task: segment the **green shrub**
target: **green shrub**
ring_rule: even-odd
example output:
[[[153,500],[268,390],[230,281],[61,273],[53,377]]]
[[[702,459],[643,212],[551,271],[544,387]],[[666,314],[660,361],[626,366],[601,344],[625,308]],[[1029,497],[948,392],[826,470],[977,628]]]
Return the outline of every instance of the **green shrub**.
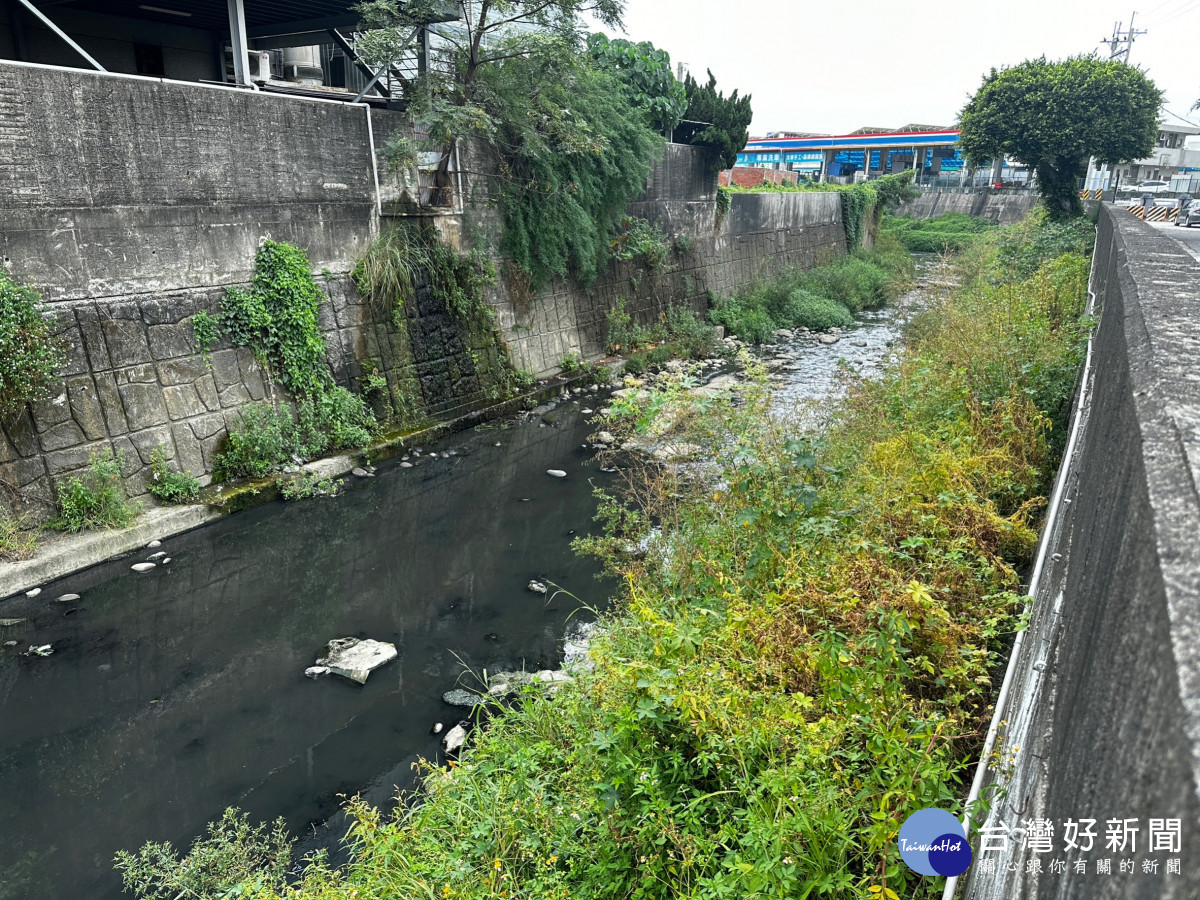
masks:
[[[834,327],[847,327],[853,324],[854,318],[847,309],[836,301],[816,295],[802,289],[798,289],[789,294],[785,314],[788,327],[802,326],[813,330],[824,331]]]
[[[293,842],[281,817],[272,824],[251,825],[248,816],[229,807],[218,822],[209,824],[207,836],[195,839],[187,854],[180,858],[170,843],[148,843],[135,854],[120,850],[115,857],[116,869],[120,872],[124,889],[145,900],[218,900],[245,895],[238,886],[261,890],[284,890]]]
[[[283,500],[290,501],[327,496],[336,496],[342,486],[342,481],[320,476],[316,473],[308,472],[302,472],[294,476],[280,477],[276,480]]]
[[[90,456],[88,473],[81,477],[73,477],[57,488],[59,515],[48,524],[53,529],[72,533],[90,529],[123,528],[131,524],[140,511],[139,504],[127,499],[122,480],[123,454],[96,453]]]
[[[883,305],[889,297],[891,289],[891,279],[884,270],[867,259],[859,256],[847,256],[832,264],[811,270],[806,280],[811,292],[835,301],[853,313]]]
[[[215,481],[225,481],[240,477],[260,477],[289,462],[298,448],[296,442],[299,435],[296,423],[289,410],[275,408],[269,404],[259,404],[241,408],[216,458],[213,475]],[[303,430],[310,439],[314,436],[315,418],[310,404],[308,428]]]
[[[66,359],[62,342],[51,333],[50,324],[44,314],[45,308],[38,293],[31,288],[16,284],[0,266],[0,419],[8,418],[21,410],[27,403],[46,398],[57,381],[56,372]]]
[[[171,471],[162,448],[155,448],[151,454],[152,479],[147,486],[149,493],[165,503],[178,504],[195,502],[199,497],[201,486],[199,481],[190,471],[178,472]]]
[[[624,216],[621,220],[618,230],[610,242],[610,254],[613,259],[621,261],[638,260],[648,269],[659,269],[666,261],[670,253],[671,243],[659,227],[640,217]]]

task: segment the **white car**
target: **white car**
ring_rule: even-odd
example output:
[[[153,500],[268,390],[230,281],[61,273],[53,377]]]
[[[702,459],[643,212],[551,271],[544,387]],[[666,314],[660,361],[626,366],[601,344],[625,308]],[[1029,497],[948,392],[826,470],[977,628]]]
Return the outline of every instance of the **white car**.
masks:
[[[1144,192],[1156,193],[1165,190],[1169,187],[1169,182],[1161,180],[1149,180],[1138,183],[1133,190],[1139,193],[1146,193]]]
[[[1194,224],[1200,223],[1200,201],[1192,199],[1186,208],[1179,211],[1175,220],[1175,225],[1190,227]]]

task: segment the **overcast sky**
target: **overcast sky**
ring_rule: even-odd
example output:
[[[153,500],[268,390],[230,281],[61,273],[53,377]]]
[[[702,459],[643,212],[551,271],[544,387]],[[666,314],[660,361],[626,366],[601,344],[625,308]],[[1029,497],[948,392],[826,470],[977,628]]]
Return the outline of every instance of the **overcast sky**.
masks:
[[[752,136],[783,130],[844,133],[862,126],[898,127],[907,123],[952,125],[963,104],[992,66],[1001,67],[1043,55],[1052,60],[1097,50],[1107,57],[1109,49],[1100,43],[1120,20],[1128,28],[1131,14],[1136,8],[1135,28],[1149,32],[1134,41],[1131,62],[1142,67],[1166,94],[1166,109],[1200,123],[1200,113],[1188,112],[1200,93],[1200,0],[1149,0],[1134,8],[1125,0],[1002,0],[998,2],[912,2],[908,0],[851,0],[838,4],[801,0],[627,0],[625,37],[634,41],[648,40],[686,64],[700,80],[709,67],[726,93],[735,87],[753,95]]]

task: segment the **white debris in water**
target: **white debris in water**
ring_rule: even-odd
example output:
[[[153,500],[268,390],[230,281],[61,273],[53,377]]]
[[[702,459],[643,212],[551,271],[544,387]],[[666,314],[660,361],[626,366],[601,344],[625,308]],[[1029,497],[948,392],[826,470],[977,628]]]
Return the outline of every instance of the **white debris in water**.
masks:
[[[158,552],[154,553],[147,557],[147,561],[148,560],[152,561],[164,558],[166,554],[163,550]]]
[[[41,592],[42,589],[39,587],[27,591],[25,595],[30,598],[38,596]]]
[[[466,742],[467,732],[464,722],[460,722],[450,729],[450,730],[443,739],[442,744],[443,748],[446,753],[454,753],[460,750]]]
[[[589,408],[581,408],[581,414],[586,415],[592,415],[594,411]]]
[[[545,584],[536,580],[532,580],[527,584],[527,589],[530,591],[541,594],[546,594],[548,590]]]
[[[67,602],[72,602],[81,599],[79,594],[75,593],[66,593],[56,598],[56,602],[64,603]]]
[[[414,465],[410,462],[406,462],[406,461],[400,463],[400,467],[403,468],[412,468],[413,466]]]
[[[156,539],[152,541],[147,545],[147,549],[155,549],[161,546],[161,541]]]
[[[365,683],[371,671],[397,658],[398,652],[394,644],[382,642],[371,639],[363,640],[349,637],[331,640],[328,645],[325,657],[316,660],[316,666],[327,666],[331,674],[336,674],[361,684]]]
[[[553,477],[560,478],[565,478],[567,474],[564,470],[556,469],[548,469],[547,474]]]
[[[131,565],[133,571],[141,573],[146,572],[156,567],[155,563],[151,562],[142,562]]]
[[[327,675],[331,672],[330,668],[326,666],[313,666],[307,668],[304,673],[306,677],[313,678],[313,679]]]
[[[433,725],[432,730],[433,734],[440,734],[444,727],[442,723],[438,722]]]
[[[29,656],[47,657],[54,652],[50,643],[45,645],[31,645],[24,655]]]

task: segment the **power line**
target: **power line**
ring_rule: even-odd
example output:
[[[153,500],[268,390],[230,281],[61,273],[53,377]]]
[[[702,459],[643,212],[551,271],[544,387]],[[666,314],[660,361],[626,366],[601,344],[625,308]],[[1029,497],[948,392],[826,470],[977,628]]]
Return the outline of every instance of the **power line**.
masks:
[[[1102,39],[1101,43],[1108,44],[1110,52],[1110,59],[1120,59],[1128,64],[1133,44],[1136,38],[1147,33],[1145,30],[1135,30],[1133,26],[1136,12],[1131,13],[1130,26],[1127,31],[1122,31],[1121,27],[1123,23],[1118,22],[1114,26],[1113,37],[1106,39]],[[1200,3],[1200,0],[1192,0],[1190,1]]]
[[[1163,20],[1160,24],[1167,24],[1181,18],[1186,15],[1200,8],[1200,0],[1196,1],[1178,10],[1167,18]]]

